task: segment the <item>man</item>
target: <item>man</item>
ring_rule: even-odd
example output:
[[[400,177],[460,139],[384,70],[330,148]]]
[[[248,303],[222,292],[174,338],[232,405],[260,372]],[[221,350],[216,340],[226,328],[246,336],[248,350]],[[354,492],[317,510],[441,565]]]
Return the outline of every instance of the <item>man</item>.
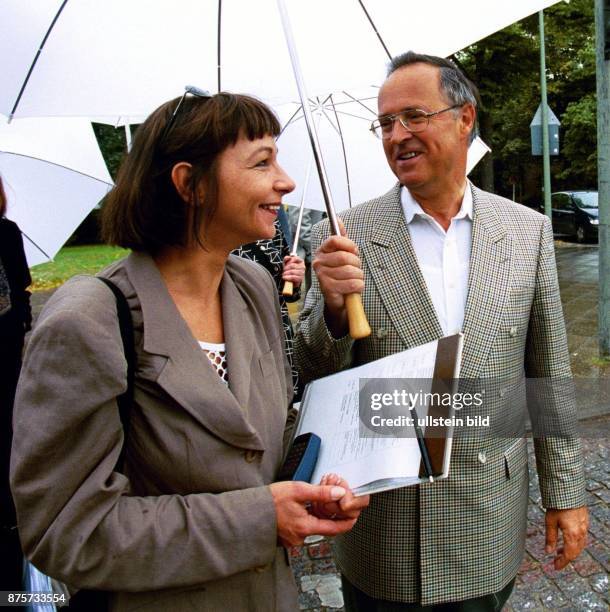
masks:
[[[296,342],[296,358],[305,381],[462,331],[465,335],[460,377],[470,379],[511,379],[523,375],[558,379],[570,376],[569,358],[557,282],[551,225],[546,217],[473,186],[465,179],[467,151],[474,130],[478,92],[453,64],[443,59],[409,52],[394,59],[378,97],[378,120],[371,126],[379,133],[389,165],[400,182],[388,193],[342,214],[347,236],[328,238],[327,222],[314,228],[313,248],[319,248],[313,265],[317,275],[306,301]],[[448,480],[376,494],[352,532],[338,540],[336,550],[348,610],[499,610],[510,594],[523,555],[527,517],[527,456],[525,440],[495,436],[473,438],[466,436],[455,439]],[[563,568],[584,549],[588,524],[582,463],[578,440],[548,437],[534,441],[543,504],[546,509],[546,552],[556,552],[555,568]],[[355,343],[348,335],[344,295],[360,291],[373,334]],[[563,546],[558,548],[558,529],[562,532]]]

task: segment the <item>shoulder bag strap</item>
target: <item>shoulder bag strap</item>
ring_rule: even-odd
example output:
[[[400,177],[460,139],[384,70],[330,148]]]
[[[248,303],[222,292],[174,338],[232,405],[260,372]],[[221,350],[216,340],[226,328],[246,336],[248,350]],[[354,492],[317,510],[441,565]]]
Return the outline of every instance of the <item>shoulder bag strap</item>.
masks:
[[[133,402],[136,359],[133,324],[130,309],[126,298],[121,290],[111,281],[103,277],[97,277],[108,286],[115,296],[118,320],[124,353],[127,363],[127,390],[121,395],[117,397],[117,402],[121,421],[124,432],[124,442],[114,470],[121,471],[123,466],[125,454],[126,441],[128,437],[130,425],[130,413]]]

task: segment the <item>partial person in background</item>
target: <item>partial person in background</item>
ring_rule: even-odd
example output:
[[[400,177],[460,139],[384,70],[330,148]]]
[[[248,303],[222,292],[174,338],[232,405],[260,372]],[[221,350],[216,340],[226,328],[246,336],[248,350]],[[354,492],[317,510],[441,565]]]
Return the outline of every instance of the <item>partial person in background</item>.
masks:
[[[286,235],[286,229],[289,229],[287,216],[282,207],[280,207],[275,225],[275,234],[273,238],[260,240],[241,246],[233,252],[234,254],[262,265],[271,273],[276,285],[281,310],[285,341],[286,352],[291,368],[294,393],[294,401],[299,401],[302,393],[299,382],[298,372],[293,363],[293,353],[294,333],[288,310],[287,303],[297,302],[301,296],[300,288],[305,274],[305,265],[302,257],[290,255],[290,235]],[[292,296],[286,296],[282,294],[283,286],[286,281],[292,282],[294,290]]]
[[[297,248],[298,246],[297,254],[305,261],[305,283],[303,287],[303,294],[307,292],[311,286],[311,265],[312,261],[311,238],[311,232],[314,225],[326,217],[326,213],[321,211],[308,208],[304,208],[300,233]],[[298,221],[299,207],[290,206],[288,210],[288,215],[293,233],[294,232]]]
[[[31,328],[30,292],[26,288],[32,283],[25,255],[21,233],[17,225],[6,218],[7,202],[3,185],[0,177],[0,547],[3,569],[0,573],[0,590],[21,590],[22,556],[16,526],[15,511],[9,487],[9,470],[12,433],[12,420],[14,396],[21,365],[21,359],[25,333]]]

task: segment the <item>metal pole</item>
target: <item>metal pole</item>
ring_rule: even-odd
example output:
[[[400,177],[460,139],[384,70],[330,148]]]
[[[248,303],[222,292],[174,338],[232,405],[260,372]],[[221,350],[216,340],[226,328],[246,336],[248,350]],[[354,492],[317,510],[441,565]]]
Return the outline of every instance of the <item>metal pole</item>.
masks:
[[[333,235],[340,235],[340,230],[333,203],[328,179],[324,165],[317,134],[314,124],[309,102],[309,98],[303,78],[299,59],[295,45],[290,21],[283,0],[276,0],[282,21],[283,27],[296,81],[305,121],[321,185],[322,192]]]
[[[306,88],[295,44],[289,17],[283,0],[276,0],[281,19],[296,82],[313,153],[314,160],[316,164],[331,230],[334,235],[340,235],[341,231],[332,200],[329,183],[324,166],[320,147],[310,107]],[[345,294],[345,306],[349,327],[349,334],[354,340],[364,338],[372,334],[364,310],[361,295],[357,293]]]
[[[599,349],[601,358],[610,358],[610,53],[605,53],[605,48],[610,49],[610,40],[605,40],[605,22],[610,19],[610,2],[606,0],[595,0],[596,41],[597,107],[598,177],[599,217]]]
[[[303,188],[299,211],[298,218],[293,238],[292,248],[290,252],[290,256],[296,256],[298,253],[298,245],[301,229],[306,197],[307,189],[313,163],[313,155],[308,164],[307,172]],[[285,281],[282,290],[282,295],[286,297],[294,295],[294,287],[292,281]]]
[[[293,244],[289,255],[298,255],[298,244],[300,235],[305,204],[306,195],[313,163],[313,159],[310,159],[307,170],[306,177],[304,182],[298,218],[293,238]]]
[[[127,151],[129,152],[131,150],[132,140],[132,136],[129,122],[127,122],[124,126],[126,142]]]
[[[544,18],[544,11],[539,11],[540,52],[540,72],[541,106],[542,136],[543,158],[543,184],[544,206],[545,214],[552,219],[551,196],[550,165],[548,119],[546,76],[545,45]]]

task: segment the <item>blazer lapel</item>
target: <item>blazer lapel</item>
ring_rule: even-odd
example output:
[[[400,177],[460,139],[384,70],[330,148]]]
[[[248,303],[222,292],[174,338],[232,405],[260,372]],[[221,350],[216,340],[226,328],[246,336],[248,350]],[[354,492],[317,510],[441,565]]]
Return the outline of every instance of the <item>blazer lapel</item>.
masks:
[[[160,370],[156,382],[194,418],[215,435],[232,445],[255,450],[264,450],[264,446],[258,434],[248,421],[238,399],[247,403],[247,389],[249,385],[249,362],[244,368],[243,361],[251,355],[249,334],[242,334],[242,340],[227,341],[229,379],[232,366],[239,375],[233,377],[234,382],[243,376],[245,381],[227,387],[221,380],[182,318],[172,299],[152,258],[144,253],[133,253],[127,258],[126,269],[141,304],[144,329],[143,351],[167,357],[165,364]],[[243,301],[226,270],[222,282],[223,316],[230,326],[225,327],[227,338],[240,337],[240,332],[235,325]]]
[[[375,223],[370,242],[363,246],[363,258],[369,269],[378,292],[392,322],[406,347],[416,346],[442,337],[443,333],[417,260],[400,201],[400,185],[398,184],[380,200],[374,211]]]
[[[473,378],[478,376],[487,359],[488,354],[495,339],[502,320],[510,283],[512,251],[512,244],[491,202],[487,193],[473,187],[473,221],[472,244],[467,298],[463,328],[464,336],[464,346],[462,359],[461,378]]]

